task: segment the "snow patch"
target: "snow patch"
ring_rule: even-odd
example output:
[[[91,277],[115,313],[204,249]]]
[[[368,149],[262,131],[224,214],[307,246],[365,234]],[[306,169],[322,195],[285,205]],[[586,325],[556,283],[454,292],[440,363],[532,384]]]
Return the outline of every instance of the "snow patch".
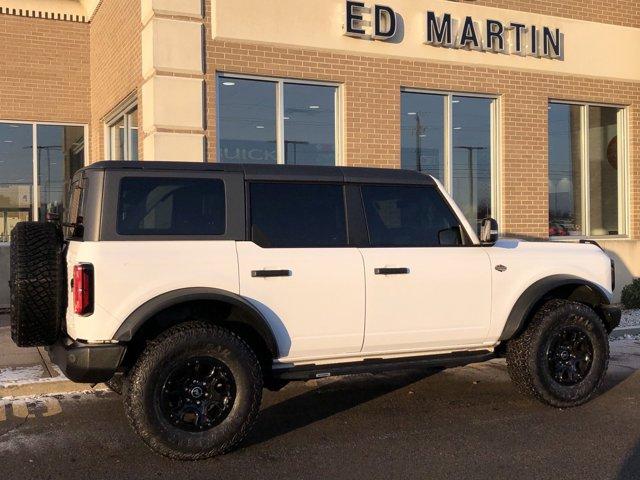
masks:
[[[36,383],[53,382],[61,381],[67,379],[57,367],[54,368],[56,376],[50,377],[48,372],[40,365],[35,365],[33,366],[0,368],[0,388]]]

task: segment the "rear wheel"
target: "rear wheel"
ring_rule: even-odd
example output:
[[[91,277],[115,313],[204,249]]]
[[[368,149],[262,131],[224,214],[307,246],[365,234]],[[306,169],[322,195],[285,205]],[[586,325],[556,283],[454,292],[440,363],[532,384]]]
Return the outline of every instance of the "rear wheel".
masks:
[[[608,367],[609,351],[608,337],[602,321],[592,309],[585,305],[564,300],[551,300],[543,305],[536,313],[526,330],[518,337],[509,341],[507,348],[507,365],[510,376],[520,391],[545,403],[557,407],[573,407],[587,402],[601,385]]]
[[[124,375],[119,373],[114,375],[111,379],[104,383],[110,390],[119,395],[122,395],[124,388]]]
[[[54,223],[20,222],[13,228],[10,253],[11,337],[17,345],[23,347],[45,346],[53,344],[57,340],[65,313],[67,296],[65,264],[63,250],[63,238],[61,228]]]
[[[201,459],[225,453],[241,442],[252,426],[259,410],[263,385],[262,371],[256,356],[244,341],[226,329],[197,322],[190,322],[172,328],[150,343],[128,375],[124,398],[125,412],[133,428],[151,449],[170,458],[189,460]]]

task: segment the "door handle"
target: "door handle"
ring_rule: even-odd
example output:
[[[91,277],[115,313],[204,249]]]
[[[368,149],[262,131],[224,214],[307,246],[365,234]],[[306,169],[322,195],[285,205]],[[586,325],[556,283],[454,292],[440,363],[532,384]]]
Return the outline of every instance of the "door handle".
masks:
[[[254,270],[250,273],[252,277],[261,278],[284,277],[292,276],[292,271],[285,269],[278,269],[274,270]]]
[[[410,272],[409,268],[403,267],[395,267],[389,268],[385,267],[383,268],[375,268],[374,273],[377,275],[394,275],[409,274]]]

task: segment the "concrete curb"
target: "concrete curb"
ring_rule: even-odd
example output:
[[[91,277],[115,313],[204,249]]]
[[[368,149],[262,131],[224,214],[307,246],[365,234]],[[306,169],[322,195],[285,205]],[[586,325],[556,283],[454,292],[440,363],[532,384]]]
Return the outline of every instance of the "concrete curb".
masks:
[[[98,384],[94,386],[87,384],[81,384],[72,382],[69,380],[65,379],[57,381],[42,381],[11,386],[6,386],[0,387],[0,400],[10,397],[22,397],[27,396],[31,397],[56,394],[61,394],[77,392],[96,391],[106,391],[110,389],[103,384]]]
[[[636,335],[640,334],[640,326],[629,326],[627,327],[619,327],[613,330],[610,335],[610,338],[613,339],[624,337],[626,335]]]

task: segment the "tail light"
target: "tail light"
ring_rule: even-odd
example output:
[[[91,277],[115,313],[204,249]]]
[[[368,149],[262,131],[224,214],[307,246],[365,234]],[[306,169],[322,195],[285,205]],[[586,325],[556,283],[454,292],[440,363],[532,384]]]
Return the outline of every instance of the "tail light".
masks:
[[[74,313],[81,315],[89,315],[93,313],[94,307],[94,300],[93,296],[94,284],[94,272],[92,264],[79,264],[74,266],[73,277],[73,291]]]

